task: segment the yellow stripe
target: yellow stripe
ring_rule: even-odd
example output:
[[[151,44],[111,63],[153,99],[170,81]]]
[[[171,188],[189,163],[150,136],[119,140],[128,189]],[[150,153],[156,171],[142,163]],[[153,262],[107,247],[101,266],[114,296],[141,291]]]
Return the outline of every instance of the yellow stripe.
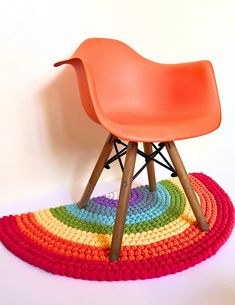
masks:
[[[69,227],[61,222],[51,214],[49,209],[44,209],[44,210],[33,212],[36,218],[38,223],[42,225],[47,230],[55,235],[67,240],[76,242],[88,245],[102,247],[109,247],[111,243],[111,235],[107,234],[99,234],[90,232],[82,231],[78,229]],[[190,207],[187,198],[185,208],[183,212],[177,219],[170,223],[162,227],[147,231],[139,233],[125,234],[123,235],[123,239],[122,246],[139,245],[143,245],[157,242],[164,239],[177,235],[181,233],[189,227],[195,220],[194,216]],[[182,187],[177,177],[169,180],[174,183],[182,190]]]

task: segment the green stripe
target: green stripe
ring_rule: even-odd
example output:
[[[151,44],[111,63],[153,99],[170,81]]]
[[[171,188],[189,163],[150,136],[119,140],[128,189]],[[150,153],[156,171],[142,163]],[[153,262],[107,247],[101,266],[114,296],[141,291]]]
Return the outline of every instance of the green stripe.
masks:
[[[170,181],[164,180],[160,183],[169,191],[171,198],[171,204],[168,210],[163,214],[149,221],[146,221],[135,224],[125,225],[125,233],[135,233],[147,231],[156,228],[162,227],[178,218],[182,213],[184,209],[185,205],[185,198],[183,192],[174,184]],[[94,233],[107,234],[112,234],[113,230],[113,226],[108,226],[84,221],[76,217],[71,214],[63,206],[59,207],[50,209],[51,214],[60,221],[70,227],[75,228],[80,230]]]

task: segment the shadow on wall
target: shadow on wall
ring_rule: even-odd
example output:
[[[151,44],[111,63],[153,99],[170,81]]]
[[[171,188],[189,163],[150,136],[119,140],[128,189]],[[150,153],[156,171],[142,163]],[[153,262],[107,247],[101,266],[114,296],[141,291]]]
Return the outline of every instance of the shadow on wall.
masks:
[[[100,126],[92,121],[87,115],[84,110],[80,100],[76,76],[72,67],[61,68],[62,71],[56,70],[58,77],[45,88],[41,91],[42,114],[46,130],[47,144],[52,154],[63,174],[70,170],[73,172],[68,176],[72,178],[71,184],[71,196],[73,201],[78,200],[78,194],[81,194],[84,186],[97,159],[108,133]]]

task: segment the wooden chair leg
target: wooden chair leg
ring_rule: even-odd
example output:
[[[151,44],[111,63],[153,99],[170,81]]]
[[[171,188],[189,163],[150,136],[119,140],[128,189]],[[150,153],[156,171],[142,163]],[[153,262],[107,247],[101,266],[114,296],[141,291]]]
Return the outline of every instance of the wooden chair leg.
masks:
[[[149,183],[149,188],[151,192],[155,192],[156,190],[156,182],[154,166],[154,161],[150,161],[147,166],[147,170]],[[153,151],[152,149],[152,145],[153,144],[144,142],[143,144],[144,148],[144,152],[148,155],[151,155]]]
[[[105,164],[112,150],[114,139],[115,141],[116,137],[110,134],[109,135],[104,145],[96,164],[91,175],[86,187],[84,191],[81,199],[78,203],[78,207],[81,208],[85,208],[97,182],[103,170]]]
[[[198,223],[199,223],[201,230],[207,232],[209,231],[209,227],[200,207],[200,206],[187,174],[184,166],[180,156],[174,142],[166,142],[165,144],[167,151],[174,166],[185,193],[187,197],[195,216]]]
[[[133,176],[135,163],[137,152],[137,142],[129,142],[128,146],[127,151],[125,162],[122,178],[120,189],[118,204],[115,222],[114,228],[111,245],[110,253],[109,257],[111,261],[118,261],[120,253],[121,244],[123,236],[126,218],[126,215],[128,207],[128,203],[129,199]]]

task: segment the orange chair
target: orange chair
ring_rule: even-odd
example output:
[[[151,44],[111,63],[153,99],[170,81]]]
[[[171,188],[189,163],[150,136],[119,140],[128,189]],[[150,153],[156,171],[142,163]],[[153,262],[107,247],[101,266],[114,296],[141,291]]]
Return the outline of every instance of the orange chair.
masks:
[[[77,75],[81,98],[84,108],[91,119],[100,124],[110,133],[103,148],[81,199],[78,204],[80,208],[85,208],[104,167],[108,167],[111,162],[118,159],[123,170],[119,196],[119,200],[114,228],[111,245],[110,260],[116,262],[119,258],[121,245],[125,224],[126,217],[137,152],[145,158],[147,167],[150,191],[156,191],[156,183],[154,169],[154,161],[166,167],[178,176],[198,223],[203,231],[209,231],[208,225],[200,207],[177,149],[173,141],[204,135],[219,127],[221,120],[221,111],[216,82],[212,66],[209,61],[201,61],[177,64],[160,64],[144,58],[127,45],[118,40],[99,38],[92,38],[84,41],[78,48],[70,59],[56,63],[55,67],[64,64],[71,64],[75,69]],[[165,146],[173,165],[168,162],[160,151]],[[153,158],[158,154],[164,159],[165,165]],[[144,152],[138,149],[138,142],[144,142]],[[108,160],[114,144],[116,155]],[[117,142],[125,146],[120,152],[117,148]],[[120,157],[126,154],[124,167]],[[160,142],[159,148],[152,142]],[[129,141],[127,146],[122,140]]]

